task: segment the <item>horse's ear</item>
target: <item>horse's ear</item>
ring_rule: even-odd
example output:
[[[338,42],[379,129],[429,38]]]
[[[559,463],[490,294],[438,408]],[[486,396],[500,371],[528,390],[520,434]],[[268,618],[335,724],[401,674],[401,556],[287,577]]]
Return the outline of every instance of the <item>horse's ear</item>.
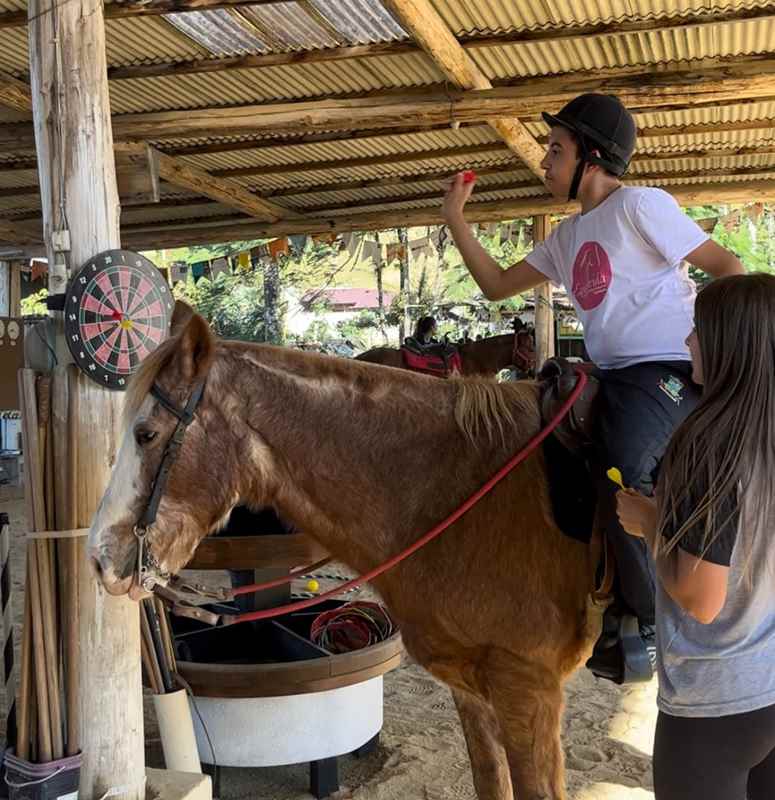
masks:
[[[170,326],[170,336],[174,336],[180,333],[195,313],[192,307],[180,300],[176,300]]]
[[[196,313],[192,313],[180,334],[180,344],[176,352],[177,365],[182,374],[180,378],[188,384],[205,378],[213,361],[215,348],[215,339],[205,319]]]

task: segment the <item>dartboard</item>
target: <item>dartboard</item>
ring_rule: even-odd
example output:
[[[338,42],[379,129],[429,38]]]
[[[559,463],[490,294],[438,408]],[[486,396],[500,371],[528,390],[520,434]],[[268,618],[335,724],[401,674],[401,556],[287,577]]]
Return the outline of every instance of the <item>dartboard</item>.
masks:
[[[160,271],[147,259],[139,254],[124,250],[108,250],[88,261],[68,284],[65,308],[65,328],[68,346],[75,362],[94,381],[110,389],[123,390],[129,377],[143,360],[167,337],[174,304],[170,290]]]

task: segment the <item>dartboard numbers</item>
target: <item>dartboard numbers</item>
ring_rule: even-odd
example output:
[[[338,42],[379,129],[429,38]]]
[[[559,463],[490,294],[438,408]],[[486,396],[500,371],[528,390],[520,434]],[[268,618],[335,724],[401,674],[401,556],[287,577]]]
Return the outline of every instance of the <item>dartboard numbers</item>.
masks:
[[[69,286],[65,322],[68,346],[75,361],[84,372],[96,382],[111,389],[121,390],[126,387],[128,378],[145,358],[167,337],[174,304],[168,285],[156,267],[141,255],[130,251],[116,250],[103,253],[87,263],[72,280]]]

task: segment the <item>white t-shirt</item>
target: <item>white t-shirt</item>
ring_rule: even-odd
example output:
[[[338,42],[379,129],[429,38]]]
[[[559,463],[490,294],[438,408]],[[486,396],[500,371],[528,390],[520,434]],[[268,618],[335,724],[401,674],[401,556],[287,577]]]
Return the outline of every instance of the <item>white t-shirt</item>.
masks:
[[[647,361],[689,360],[685,340],[693,326],[693,312],[696,290],[682,262],[686,255],[710,238],[697,224],[683,213],[673,197],[659,188],[623,187],[616,190],[599,205],[585,214],[580,213],[566,219],[526,257],[527,262],[556,284],[565,286],[584,329],[586,347],[592,361],[603,369],[620,368]]]

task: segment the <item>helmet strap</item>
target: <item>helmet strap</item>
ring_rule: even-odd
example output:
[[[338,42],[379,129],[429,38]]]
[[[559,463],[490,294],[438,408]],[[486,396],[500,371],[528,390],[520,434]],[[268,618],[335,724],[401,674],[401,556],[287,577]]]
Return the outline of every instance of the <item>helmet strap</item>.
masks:
[[[577,199],[577,195],[580,184],[587,162],[585,157],[582,157],[576,167],[568,194],[568,200],[571,201]]]
[[[577,195],[586,165],[588,162],[590,155],[587,145],[582,135],[577,134],[577,138],[580,158],[575,170],[569,191],[568,200],[571,201],[577,199]]]

